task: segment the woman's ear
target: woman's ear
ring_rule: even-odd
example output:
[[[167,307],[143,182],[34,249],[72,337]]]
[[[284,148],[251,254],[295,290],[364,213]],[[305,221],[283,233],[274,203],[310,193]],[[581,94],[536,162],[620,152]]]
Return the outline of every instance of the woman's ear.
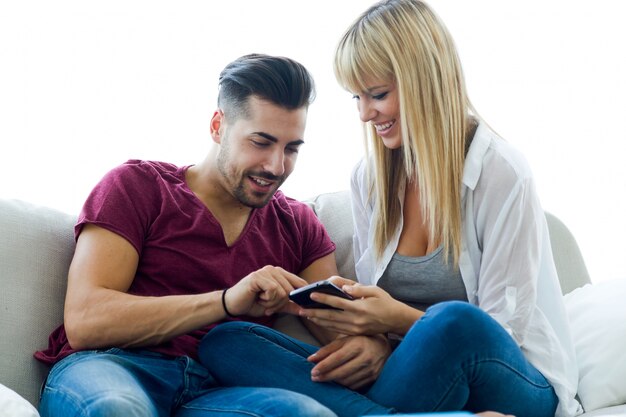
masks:
[[[211,119],[210,124],[210,133],[212,138],[215,143],[220,144],[222,136],[224,120],[224,114],[221,109],[217,109],[214,113]]]

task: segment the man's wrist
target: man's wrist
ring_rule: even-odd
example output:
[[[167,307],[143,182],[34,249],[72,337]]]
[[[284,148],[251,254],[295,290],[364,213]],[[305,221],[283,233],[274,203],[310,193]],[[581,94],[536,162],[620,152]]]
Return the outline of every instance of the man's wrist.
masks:
[[[227,288],[222,291],[221,300],[223,309],[227,317],[234,318],[238,317],[237,316],[230,313],[230,312],[227,307],[226,299],[226,295],[228,288]]]

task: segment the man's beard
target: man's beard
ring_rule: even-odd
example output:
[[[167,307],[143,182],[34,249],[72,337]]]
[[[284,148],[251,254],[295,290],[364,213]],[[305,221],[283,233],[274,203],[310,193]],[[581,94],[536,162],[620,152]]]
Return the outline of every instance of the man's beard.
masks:
[[[276,176],[266,172],[252,172],[248,171],[243,173],[238,185],[233,189],[232,193],[239,202],[244,205],[253,208],[261,208],[268,204],[268,203],[285,180],[285,178],[280,176]],[[259,201],[255,199],[252,199],[246,194],[244,182],[248,176],[258,177],[273,181],[275,181],[274,187],[274,191],[266,193],[259,193],[252,191],[251,192],[254,196],[256,193],[259,197],[264,196],[263,200]]]
[[[268,203],[275,193],[285,180],[286,176],[276,176],[268,172],[262,171],[260,172],[246,171],[242,173],[237,185],[231,189],[231,194],[242,204],[251,208],[261,208],[268,204]],[[256,194],[264,197],[261,201],[251,198],[246,192],[245,181],[250,176],[266,179],[269,181],[275,182],[274,186],[275,188],[273,192],[263,193],[258,193],[251,190],[252,195]],[[235,179],[235,173],[229,169],[232,166],[229,164],[230,148],[227,141],[224,141],[217,158],[217,166],[219,171],[226,181],[229,188],[232,184],[231,180]]]

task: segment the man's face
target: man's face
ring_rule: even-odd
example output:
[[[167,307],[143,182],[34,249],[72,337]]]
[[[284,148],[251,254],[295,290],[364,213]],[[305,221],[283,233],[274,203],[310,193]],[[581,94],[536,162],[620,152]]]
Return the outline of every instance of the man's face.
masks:
[[[249,116],[241,116],[234,121],[228,120],[222,112],[217,112],[212,123],[214,123],[216,117],[221,118],[217,132],[213,133],[214,140],[221,144],[217,158],[217,167],[221,175],[220,182],[223,188],[242,204],[254,208],[260,208],[266,205],[274,194],[294,169],[299,149],[303,142],[307,112],[306,108],[288,110],[253,96],[248,100]]]

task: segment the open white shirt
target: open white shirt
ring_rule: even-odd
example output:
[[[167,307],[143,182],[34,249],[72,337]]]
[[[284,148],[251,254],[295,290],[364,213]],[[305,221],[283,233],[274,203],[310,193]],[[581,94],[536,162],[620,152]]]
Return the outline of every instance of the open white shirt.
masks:
[[[462,245],[459,265],[469,302],[480,307],[501,324],[520,346],[525,356],[551,383],[559,399],[556,417],[567,417],[582,413],[582,407],[574,398],[577,390],[578,372],[566,314],[552,254],[546,220],[536,192],[531,172],[523,156],[510,145],[481,123],[478,127],[466,157],[463,175],[462,200]],[[352,205],[355,225],[354,246],[357,278],[362,284],[375,285],[385,270],[397,248],[402,226],[402,220],[379,261],[374,257],[372,217],[376,216],[373,200],[368,200],[372,182],[368,180],[367,165],[363,159],[352,172]],[[403,203],[405,189],[401,187],[398,198]]]

